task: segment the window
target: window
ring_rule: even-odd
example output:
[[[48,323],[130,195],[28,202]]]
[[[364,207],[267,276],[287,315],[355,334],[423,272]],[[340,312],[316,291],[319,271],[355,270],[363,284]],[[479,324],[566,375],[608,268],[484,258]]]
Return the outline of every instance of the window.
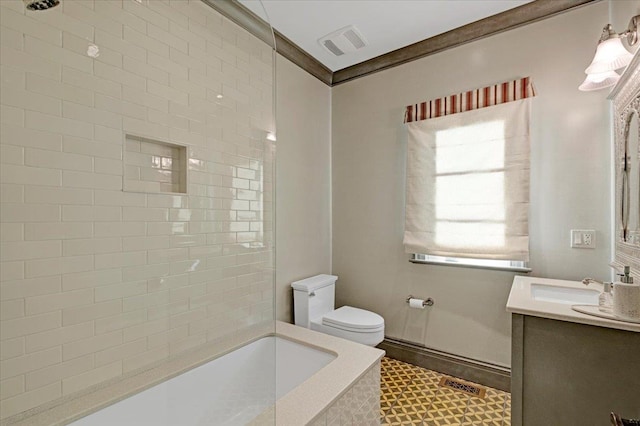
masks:
[[[527,270],[526,263],[529,259],[528,215],[529,199],[529,98],[485,108],[409,123],[406,192],[406,213],[404,243],[406,251],[414,254],[412,261],[432,263],[446,262],[469,266]]]

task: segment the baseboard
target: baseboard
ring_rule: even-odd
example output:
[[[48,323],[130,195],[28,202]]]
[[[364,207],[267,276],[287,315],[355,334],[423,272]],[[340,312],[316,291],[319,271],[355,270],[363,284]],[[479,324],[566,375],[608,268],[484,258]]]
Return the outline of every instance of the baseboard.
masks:
[[[384,349],[389,357],[425,368],[504,391],[510,392],[511,386],[511,378],[510,369],[481,362],[474,360],[445,353],[407,342],[386,338],[377,348]]]

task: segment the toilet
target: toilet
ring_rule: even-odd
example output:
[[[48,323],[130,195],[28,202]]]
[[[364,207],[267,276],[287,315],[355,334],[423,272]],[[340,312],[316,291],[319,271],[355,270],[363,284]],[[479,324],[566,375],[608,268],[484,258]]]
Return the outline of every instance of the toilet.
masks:
[[[291,283],[294,293],[294,310],[295,324],[310,329],[370,346],[375,346],[384,340],[384,319],[378,314],[365,310],[349,306],[345,306],[335,309],[335,284],[338,278],[337,276],[322,274]]]

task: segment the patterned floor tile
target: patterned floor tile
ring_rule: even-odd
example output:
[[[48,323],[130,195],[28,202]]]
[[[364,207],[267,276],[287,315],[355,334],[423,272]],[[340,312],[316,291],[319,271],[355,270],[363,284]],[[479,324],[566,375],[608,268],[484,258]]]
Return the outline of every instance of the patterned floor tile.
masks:
[[[503,426],[511,426],[511,395],[510,393],[506,393],[505,398],[505,404],[504,419]]]
[[[388,388],[382,385],[381,387],[380,408],[384,412],[388,411],[395,403],[404,390],[404,388]]]
[[[459,425],[462,423],[469,399],[468,395],[464,393],[455,391],[447,388],[440,388],[433,401],[424,419],[425,424],[436,425]]]
[[[487,419],[489,420],[481,421],[476,421],[468,423],[468,422],[463,423],[463,426],[503,426],[503,421],[502,419],[498,420],[492,419]]]
[[[463,425],[489,425],[502,426],[504,417],[505,403],[505,394],[506,393],[488,388],[484,398],[470,397],[469,402],[463,423]]]
[[[438,390],[437,388],[431,386],[427,386],[422,382],[413,381],[409,384],[400,397],[400,400],[413,404],[430,405],[433,399],[436,395]]]
[[[382,359],[381,384],[381,403],[380,416],[383,425],[422,425],[437,426],[444,425],[469,426],[474,425],[497,426],[510,426],[510,394],[491,388],[486,388],[485,396],[481,398],[447,387],[440,386],[440,382],[444,375],[440,373],[385,357]],[[479,385],[467,382],[475,386]]]
[[[417,389],[407,389],[398,398],[392,409],[403,413],[411,414],[412,418],[417,417],[421,419],[425,416],[432,402],[433,397],[435,393],[432,394],[416,388]]]
[[[455,391],[447,388],[440,388],[433,403],[435,405],[448,409],[459,409],[466,408],[469,402],[470,397],[466,393],[460,392]]]
[[[483,406],[468,407],[468,408],[463,421],[463,426],[472,425],[483,425],[502,426],[504,418],[503,412],[503,408],[495,411],[488,409],[485,410]]]
[[[423,419],[423,425],[428,426],[461,426],[463,418],[463,415],[445,415],[435,414],[433,415],[429,415]]]
[[[396,406],[388,411],[384,417],[383,424],[394,425],[422,425],[422,418],[423,414],[416,411],[410,406]]]
[[[439,383],[443,375],[437,372],[418,367],[414,381],[418,381],[430,387],[433,386],[435,390],[439,387]]]
[[[386,385],[393,385],[397,386],[401,383],[409,383],[416,373],[414,366],[384,357],[381,363],[382,367],[381,376],[381,382]]]
[[[382,411],[387,412],[395,403],[398,398],[405,390],[415,376],[415,366],[386,357],[383,357],[381,364],[381,397],[380,401]]]

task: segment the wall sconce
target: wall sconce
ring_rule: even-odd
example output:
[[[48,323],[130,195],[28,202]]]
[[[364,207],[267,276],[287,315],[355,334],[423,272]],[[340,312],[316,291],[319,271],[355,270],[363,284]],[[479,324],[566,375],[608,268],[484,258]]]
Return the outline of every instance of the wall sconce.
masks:
[[[635,45],[638,40],[638,23],[640,23],[640,14],[631,18],[628,28],[625,32],[619,34],[614,31],[611,24],[605,26],[598,44],[595,55],[591,63],[584,72],[588,75],[583,83],[579,86],[579,90],[584,91],[590,91],[610,87],[616,84],[620,76],[615,71],[625,67],[631,62],[633,55],[626,49],[622,43],[622,38],[626,36],[629,46]]]

